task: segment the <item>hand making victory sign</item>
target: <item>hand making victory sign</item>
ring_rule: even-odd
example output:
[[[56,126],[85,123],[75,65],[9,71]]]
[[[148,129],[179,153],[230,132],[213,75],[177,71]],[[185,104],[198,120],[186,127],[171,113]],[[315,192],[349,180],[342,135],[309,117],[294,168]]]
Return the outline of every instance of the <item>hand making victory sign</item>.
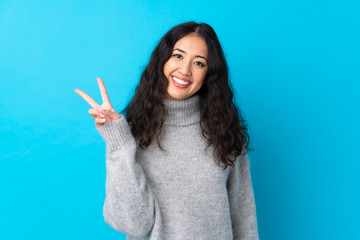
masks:
[[[88,113],[94,118],[95,118],[95,124],[96,128],[99,127],[103,126],[104,124],[118,120],[121,118],[121,115],[117,113],[114,109],[111,104],[104,84],[101,78],[97,78],[98,83],[100,90],[103,102],[103,103],[104,104],[100,105],[96,102],[89,96],[86,93],[79,89],[75,89],[75,92],[80,95],[83,99],[93,107],[93,109],[89,109]]]

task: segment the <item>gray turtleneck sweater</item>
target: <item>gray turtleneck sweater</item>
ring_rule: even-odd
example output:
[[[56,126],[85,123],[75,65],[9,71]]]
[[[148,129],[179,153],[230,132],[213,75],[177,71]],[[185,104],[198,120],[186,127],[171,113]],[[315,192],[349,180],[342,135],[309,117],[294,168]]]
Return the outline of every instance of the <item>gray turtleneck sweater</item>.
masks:
[[[255,204],[249,168],[249,161],[246,153],[239,156],[234,167],[229,167],[224,170],[214,163],[211,146],[205,151],[207,141],[201,136],[199,95],[195,95],[183,100],[164,100],[168,113],[163,130],[163,136],[161,144],[165,151],[160,150],[155,140],[149,147],[144,150],[140,148],[131,133],[128,123],[124,117],[114,122],[96,128],[106,142],[106,196],[103,208],[104,220],[116,230],[127,234],[127,239],[176,240],[194,239],[203,240],[258,239],[256,212]]]

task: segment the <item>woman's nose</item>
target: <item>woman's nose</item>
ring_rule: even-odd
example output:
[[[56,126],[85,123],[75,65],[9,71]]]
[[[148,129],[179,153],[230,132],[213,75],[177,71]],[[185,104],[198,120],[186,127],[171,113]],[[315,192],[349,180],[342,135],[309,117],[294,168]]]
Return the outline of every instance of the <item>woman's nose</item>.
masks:
[[[180,73],[187,76],[191,75],[191,62],[188,62],[184,61],[181,66],[180,69]]]

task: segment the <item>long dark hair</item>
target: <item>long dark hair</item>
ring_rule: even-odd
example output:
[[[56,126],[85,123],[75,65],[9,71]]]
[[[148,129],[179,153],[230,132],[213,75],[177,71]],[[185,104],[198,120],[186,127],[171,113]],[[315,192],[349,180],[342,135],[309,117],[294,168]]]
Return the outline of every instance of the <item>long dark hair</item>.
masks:
[[[201,89],[196,94],[200,95],[201,115],[201,119],[200,124],[203,136],[208,142],[207,148],[213,144],[214,149],[213,154],[216,164],[220,166],[221,162],[225,164],[224,169],[228,166],[233,166],[237,156],[248,150],[249,146],[249,136],[246,123],[237,108],[233,100],[233,94],[229,80],[227,64],[222,49],[215,32],[210,25],[203,23],[187,22],[174,27],[168,32],[164,36],[153,52],[149,62],[142,74],[139,85],[136,88],[135,94],[130,102],[123,111],[129,123],[134,138],[138,140],[140,147],[144,149],[149,146],[155,136],[159,147],[164,150],[161,146],[161,132],[166,116],[166,109],[163,101],[168,85],[168,81],[163,72],[164,65],[171,56],[175,44],[178,40],[187,35],[192,33],[196,33],[206,41],[208,48],[208,71]]]

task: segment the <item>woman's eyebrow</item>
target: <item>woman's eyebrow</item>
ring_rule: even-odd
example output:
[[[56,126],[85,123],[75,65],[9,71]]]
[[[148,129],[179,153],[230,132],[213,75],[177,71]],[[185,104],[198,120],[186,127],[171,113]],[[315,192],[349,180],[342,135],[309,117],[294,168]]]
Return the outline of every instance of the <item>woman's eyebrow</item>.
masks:
[[[181,52],[186,53],[184,50],[178,48],[174,48],[176,49],[173,49],[173,51],[177,50]]]
[[[176,50],[181,52],[187,54],[184,50],[178,48],[176,48],[172,50],[175,51]],[[207,62],[207,60],[204,56],[198,55],[194,56],[197,57],[205,59]]]

